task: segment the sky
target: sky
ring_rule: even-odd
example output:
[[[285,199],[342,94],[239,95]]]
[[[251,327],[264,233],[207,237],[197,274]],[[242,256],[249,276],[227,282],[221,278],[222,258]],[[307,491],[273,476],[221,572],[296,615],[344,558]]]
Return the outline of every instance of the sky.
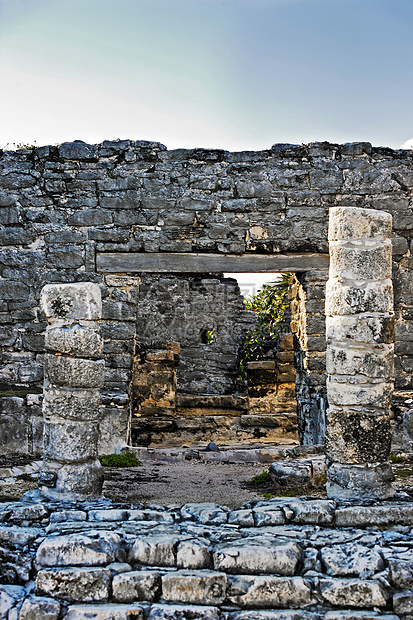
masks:
[[[304,143],[327,140],[333,142],[370,141],[374,146],[413,147],[413,0],[0,0],[0,146],[19,144],[53,144],[79,139],[92,143],[116,138],[159,141],[170,149],[202,147],[235,150],[261,150],[275,143]]]

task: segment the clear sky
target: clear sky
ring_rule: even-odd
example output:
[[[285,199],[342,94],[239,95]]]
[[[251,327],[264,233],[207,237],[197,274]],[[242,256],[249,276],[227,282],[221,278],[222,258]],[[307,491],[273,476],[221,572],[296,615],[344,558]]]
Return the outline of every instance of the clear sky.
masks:
[[[413,143],[413,0],[0,0],[0,145],[24,142],[40,145],[78,139],[93,143],[108,139],[124,138],[160,141],[170,148],[212,147],[233,150],[265,149],[277,142],[303,143],[326,140],[334,142],[365,141],[397,148]]]

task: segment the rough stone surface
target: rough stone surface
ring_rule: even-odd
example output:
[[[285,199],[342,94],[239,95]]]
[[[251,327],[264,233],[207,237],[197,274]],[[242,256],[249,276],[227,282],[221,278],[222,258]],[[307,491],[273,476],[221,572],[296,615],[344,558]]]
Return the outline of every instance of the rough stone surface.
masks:
[[[60,603],[50,598],[33,596],[33,597],[25,599],[20,612],[19,620],[58,620],[61,607]]]
[[[93,533],[90,531],[88,535],[80,534],[70,534],[66,536],[58,536],[50,539],[46,539],[40,546],[37,552],[36,560],[39,565],[44,567],[61,566],[79,566],[83,565],[96,566],[100,566],[114,561],[116,557],[120,541],[119,536],[110,532],[97,532]]]
[[[182,570],[167,574],[162,577],[162,591],[163,597],[166,601],[184,603],[208,605],[219,605],[223,603],[226,597],[227,581],[227,576],[223,573],[208,570],[198,571]]]
[[[109,598],[111,579],[111,571],[101,568],[57,568],[55,569],[46,569],[39,571],[36,581],[36,593],[42,595],[53,595],[60,599],[67,601],[83,601],[87,602],[100,601],[104,601]]]
[[[217,548],[214,554],[214,566],[216,570],[224,570],[230,573],[250,574],[271,573],[283,575],[294,575],[296,570],[297,565],[301,557],[301,550],[300,546],[287,540],[256,539],[256,541],[250,538],[244,542],[237,541]]]
[[[113,577],[112,587],[113,597],[115,601],[120,602],[149,601],[155,600],[160,590],[160,576],[158,572],[140,571],[122,572]]]
[[[242,607],[256,607],[301,608],[311,603],[311,591],[310,584],[305,580],[299,577],[293,577],[289,579],[279,577],[245,576],[230,577],[230,587],[228,597],[231,602]]]

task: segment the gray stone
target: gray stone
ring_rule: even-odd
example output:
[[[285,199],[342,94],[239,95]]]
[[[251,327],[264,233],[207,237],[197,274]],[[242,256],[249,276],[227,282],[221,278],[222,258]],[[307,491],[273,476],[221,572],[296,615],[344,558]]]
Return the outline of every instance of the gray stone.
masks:
[[[283,575],[294,575],[301,557],[301,548],[298,544],[287,539],[273,539],[264,537],[235,541],[217,546],[213,554],[214,566],[215,570],[224,571],[230,573],[246,574],[273,573]]]
[[[68,509],[70,510],[65,510],[54,512],[50,515],[50,523],[58,523],[70,521],[86,521],[87,517],[87,513],[82,510],[76,510]]]
[[[244,510],[236,510],[231,512],[228,517],[228,524],[234,524],[239,525],[243,527],[251,527],[255,525],[253,511],[249,509]]]
[[[33,528],[12,526],[6,526],[0,525],[0,545],[4,545],[14,547],[24,547],[30,544],[41,534],[41,530]]]
[[[345,607],[358,607],[362,608],[383,607],[387,605],[388,595],[379,581],[356,579],[320,579],[320,589],[322,597],[329,603],[336,606]]]
[[[326,547],[321,550],[321,559],[324,565],[327,574],[333,576],[358,576],[365,579],[383,570],[384,566],[383,560],[380,554],[376,551],[367,548],[358,544],[351,543],[338,546]]]
[[[98,388],[103,386],[105,374],[105,364],[104,360],[94,360],[75,358],[46,354],[44,360],[45,379],[53,386],[67,386],[75,388]]]
[[[112,586],[113,599],[117,602],[150,601],[154,601],[157,597],[160,591],[161,582],[159,573],[152,571],[132,571],[130,572],[123,572],[114,576]]]
[[[109,569],[95,568],[57,568],[55,569],[46,569],[38,571],[36,582],[36,593],[40,595],[52,595],[59,599],[71,602],[82,602],[105,601],[110,597],[111,573]]]
[[[67,613],[64,617],[64,620],[143,620],[144,617],[142,608],[135,604],[102,604],[98,605],[74,605],[68,607]]]
[[[117,555],[120,543],[120,536],[111,532],[102,532],[96,531],[86,534],[75,534],[64,536],[58,536],[45,539],[40,545],[36,555],[36,560],[39,565],[43,567],[64,566],[99,566],[107,564],[114,561]]]
[[[43,414],[46,420],[59,418],[82,421],[94,420],[98,420],[100,415],[100,406],[101,400],[100,391],[96,389],[72,389],[44,387]]]
[[[197,569],[208,568],[211,563],[211,554],[208,547],[208,541],[193,539],[191,540],[184,540],[179,542],[177,550],[177,568]]]
[[[220,620],[220,613],[217,607],[200,606],[190,605],[153,605],[150,609],[148,620]]]
[[[181,510],[182,518],[192,518],[203,524],[219,525],[227,522],[229,509],[212,503],[205,503],[193,504],[189,503],[184,505]]]
[[[98,425],[94,422],[83,422],[71,421],[53,422],[45,420],[44,425],[44,437],[45,447],[44,454],[45,458],[64,463],[84,461],[92,459],[96,456],[96,450],[98,435]]]
[[[45,342],[46,349],[50,351],[83,358],[101,358],[103,350],[103,343],[98,330],[93,328],[75,323],[67,327],[51,325],[46,331]]]
[[[345,465],[338,463],[334,463],[328,468],[327,477],[327,493],[329,497],[339,500],[342,499],[367,499],[371,498],[384,499],[392,497],[394,493],[392,482],[394,478],[390,464],[388,463],[357,465]]]
[[[52,319],[91,320],[97,320],[101,318],[102,307],[100,289],[98,285],[87,282],[88,283],[65,284],[48,284],[42,289],[40,301],[42,310],[47,317]]]
[[[19,586],[11,585],[0,585],[0,618],[9,618],[10,611],[19,601],[23,599],[25,595],[25,591],[23,587]]]
[[[214,605],[218,605],[222,604],[226,596],[227,576],[223,573],[206,570],[200,571],[180,570],[162,575],[162,593],[164,600],[176,603],[182,603]]]
[[[337,509],[335,515],[335,522],[337,527],[379,527],[386,528],[397,525],[408,526],[413,527],[413,506],[406,504],[385,504],[376,506],[354,506]]]
[[[253,509],[253,514],[255,525],[258,527],[263,527],[275,525],[283,525],[286,521],[285,513],[280,507],[271,505],[265,505],[263,506],[258,506]]]
[[[64,464],[52,461],[45,461],[39,476],[39,486],[44,495],[51,498],[62,499],[73,499],[74,495],[80,498],[87,498],[99,496],[102,488],[103,480],[103,469],[98,461],[89,462],[78,464],[79,463]],[[54,480],[52,488],[43,483],[42,478],[45,474]]]
[[[312,500],[308,501],[292,501],[288,503],[288,507],[293,511],[294,515],[292,519],[293,523],[302,524],[329,525],[333,522],[334,516],[335,502],[330,500]]]
[[[310,604],[312,599],[311,594],[311,590],[309,582],[299,577],[286,578],[267,576],[243,576],[230,577],[230,586],[228,592],[228,600],[232,603],[244,607],[291,608],[301,608]]]
[[[88,160],[95,159],[98,153],[98,149],[96,145],[91,145],[84,142],[80,140],[76,140],[73,142],[66,142],[61,144],[58,148],[59,156],[64,159],[71,160]]]
[[[61,606],[59,602],[51,598],[33,596],[25,599],[20,612],[19,620],[58,620],[60,612]]]
[[[316,613],[307,612],[302,610],[255,610],[251,611],[244,611],[232,614],[230,615],[231,620],[321,620],[321,616]]]
[[[390,559],[389,562],[389,575],[391,584],[398,589],[403,590],[413,589],[413,562],[404,560]]]
[[[271,464],[269,470],[270,479],[282,485],[291,485],[300,486],[303,484],[307,484],[311,482],[311,462],[289,461],[278,461]]]
[[[381,620],[399,620],[399,617],[392,614],[382,613],[377,617],[377,612],[364,611],[350,610],[344,610],[342,611],[331,611],[326,613],[323,620],[377,620],[378,617]]]
[[[393,608],[395,613],[408,620],[412,617],[413,611],[413,590],[406,590],[408,591],[399,592],[395,593],[393,597]]]
[[[135,540],[130,551],[130,561],[143,565],[156,566],[176,566],[176,549],[178,545],[179,539],[173,536],[170,536],[166,535],[141,536]]]
[[[94,226],[107,225],[113,223],[113,214],[108,211],[100,209],[85,209],[87,210],[78,211],[72,215],[68,219],[68,224],[75,226]]]
[[[330,241],[339,240],[344,240],[358,238],[386,238],[391,237],[392,229],[392,220],[391,215],[382,211],[370,209],[361,209],[363,208],[354,209],[354,216],[350,217],[348,207],[334,207],[334,217],[330,218],[328,235]]]

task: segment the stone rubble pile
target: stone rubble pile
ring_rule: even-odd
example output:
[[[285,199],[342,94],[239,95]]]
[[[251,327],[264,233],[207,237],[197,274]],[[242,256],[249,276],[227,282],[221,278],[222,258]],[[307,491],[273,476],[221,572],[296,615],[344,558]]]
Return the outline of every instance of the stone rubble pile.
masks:
[[[68,501],[42,499],[38,492],[29,492],[22,501],[0,504],[0,618],[7,620],[289,620],[356,620],[379,618],[386,620],[407,620],[413,616],[413,502],[400,493],[396,500],[361,502],[282,497],[248,503],[236,510],[210,503],[168,507],[118,504],[105,499]]]

